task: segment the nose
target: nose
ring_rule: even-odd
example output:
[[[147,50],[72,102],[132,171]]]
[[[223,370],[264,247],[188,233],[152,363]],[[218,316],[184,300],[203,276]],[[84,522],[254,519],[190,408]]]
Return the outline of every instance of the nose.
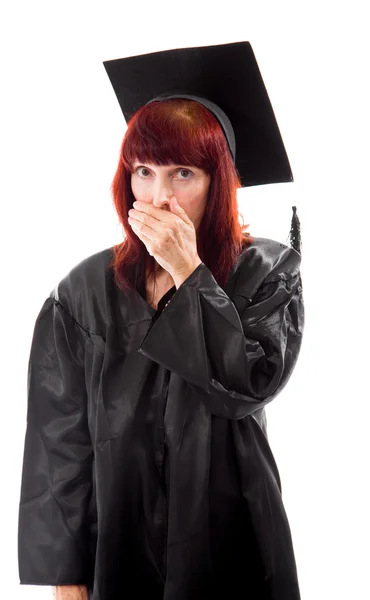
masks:
[[[159,175],[153,189],[153,195],[152,199],[154,206],[164,209],[170,210],[170,198],[173,196],[172,183],[165,175],[162,179]]]

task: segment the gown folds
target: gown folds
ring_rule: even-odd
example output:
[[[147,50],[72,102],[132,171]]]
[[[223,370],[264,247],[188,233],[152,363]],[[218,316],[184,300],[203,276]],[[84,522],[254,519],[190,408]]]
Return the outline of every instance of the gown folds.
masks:
[[[267,438],[265,406],[281,392],[292,374],[300,351],[304,324],[304,310],[299,252],[277,241],[257,236],[241,253],[224,287],[220,287],[203,261],[178,288],[174,287],[161,298],[157,311],[147,303],[144,289],[123,291],[115,284],[110,264],[114,249],[108,248],[91,255],[72,268],[45,300],[35,322],[28,366],[28,398],[18,524],[18,557],[20,584],[49,586],[87,584],[91,600],[300,600],[300,593],[290,527],[284,507],[279,472]]]

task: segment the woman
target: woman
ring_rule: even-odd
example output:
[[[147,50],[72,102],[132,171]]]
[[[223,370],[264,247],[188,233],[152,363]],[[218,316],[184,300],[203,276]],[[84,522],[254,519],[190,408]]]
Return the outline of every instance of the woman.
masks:
[[[123,243],[92,255],[74,267],[50,294],[37,317],[29,362],[29,396],[19,521],[19,559],[21,583],[52,585],[57,598],[184,600],[251,597],[255,600],[296,600],[300,597],[290,530],[282,500],[279,473],[267,439],[265,407],[285,387],[299,356],[304,322],[299,252],[273,240],[251,237],[238,222],[237,191],[241,186],[225,132],[217,118],[203,104],[182,97],[149,102],[140,108],[129,122],[112,188],[115,205],[127,237]]]

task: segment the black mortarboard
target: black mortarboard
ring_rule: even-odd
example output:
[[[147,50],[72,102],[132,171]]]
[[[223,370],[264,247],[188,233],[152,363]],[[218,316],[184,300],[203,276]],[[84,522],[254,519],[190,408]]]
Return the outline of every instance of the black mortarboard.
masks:
[[[139,108],[152,101],[177,97],[186,97],[201,103],[216,116],[223,129],[243,187],[293,181],[292,172],[275,116],[250,43],[245,41],[218,45],[173,49],[116,59],[103,62],[127,123]],[[290,234],[290,245],[301,253],[300,224],[294,205]]]

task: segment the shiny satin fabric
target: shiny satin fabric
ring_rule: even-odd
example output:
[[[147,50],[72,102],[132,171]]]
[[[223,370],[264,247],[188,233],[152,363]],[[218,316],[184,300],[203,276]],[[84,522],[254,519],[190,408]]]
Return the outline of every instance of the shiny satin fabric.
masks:
[[[63,278],[45,301],[36,320],[29,359],[27,419],[19,509],[18,552],[20,584],[36,585],[87,584],[91,600],[199,600],[211,599],[300,600],[300,592],[289,524],[282,500],[279,472],[267,438],[265,407],[285,388],[298,359],[304,326],[304,310],[299,253],[272,239],[257,238],[241,255],[223,289],[202,262],[178,289],[172,288],[160,301],[157,311],[147,303],[144,290],[120,291],[108,266],[113,256],[111,247],[84,259]]]

